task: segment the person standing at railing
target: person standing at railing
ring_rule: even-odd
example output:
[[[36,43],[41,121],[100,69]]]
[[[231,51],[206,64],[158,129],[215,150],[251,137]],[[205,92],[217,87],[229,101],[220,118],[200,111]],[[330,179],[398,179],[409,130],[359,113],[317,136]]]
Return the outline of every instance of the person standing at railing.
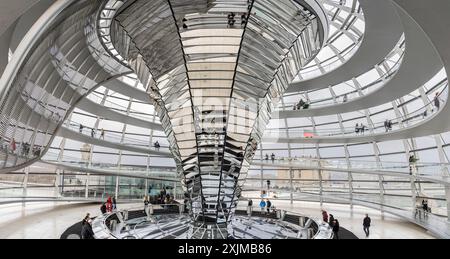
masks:
[[[366,130],[366,126],[362,123],[360,127],[360,132],[363,136]]]
[[[93,233],[91,222],[90,215],[89,212],[83,220],[81,224],[82,224],[81,237],[83,239],[94,239],[94,231]]]
[[[112,200],[112,208],[114,211],[117,210],[117,202],[115,197],[113,197]]]
[[[439,95],[439,93],[437,92],[434,98],[433,102],[437,112],[438,111],[439,111],[441,105],[441,101]]]
[[[366,235],[366,237],[369,237],[370,233],[371,219],[367,213],[366,216],[363,220],[363,229]]]
[[[79,133],[81,133],[82,135],[84,127],[81,123],[79,126]]]
[[[249,216],[251,216],[253,209],[253,201],[254,200],[250,199],[248,201],[248,207],[247,212]]]
[[[106,205],[106,208],[107,212],[110,212],[108,213],[112,212],[113,206],[112,200],[111,197],[108,197]]]
[[[156,141],[154,144],[154,148],[158,151],[159,151],[161,146],[160,147],[159,141]]]
[[[104,140],[105,138],[105,131],[102,127],[100,135],[100,139]]]
[[[413,169],[414,170],[416,169],[416,165],[417,161],[419,161],[419,159],[417,159],[412,153],[409,158],[409,163],[410,175],[414,174],[413,173]]]
[[[261,213],[264,214],[266,205],[266,202],[262,199],[260,202],[259,207],[260,205]]]
[[[271,154],[271,160],[273,164],[274,162],[276,157],[274,153]]]
[[[95,138],[95,130],[93,127],[91,130],[91,137],[94,138]]]
[[[12,153],[14,154],[16,150],[17,146],[15,138],[12,138],[10,145],[10,147],[11,153]]]
[[[147,213],[149,204],[149,198],[148,196],[144,196],[144,202],[143,200],[144,204],[144,213]]]
[[[271,211],[270,211],[272,207],[272,204],[270,200],[268,199],[266,203],[267,212],[269,215]]]
[[[107,213],[107,208],[106,203],[102,203],[102,204],[100,208],[102,215]]]
[[[424,216],[427,217],[428,215],[429,209],[428,202],[425,198],[422,202],[422,208],[424,212]]]

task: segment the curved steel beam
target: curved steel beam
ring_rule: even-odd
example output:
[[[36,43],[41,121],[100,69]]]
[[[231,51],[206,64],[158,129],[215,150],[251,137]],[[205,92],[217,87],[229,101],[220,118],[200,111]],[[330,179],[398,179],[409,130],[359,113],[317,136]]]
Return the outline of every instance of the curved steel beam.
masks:
[[[41,0],[16,0],[12,1],[0,1],[0,36],[13,25],[17,20],[19,18],[28,10],[32,8],[32,7]]]
[[[56,0],[40,0],[35,4],[20,17],[18,18],[14,27],[14,32],[11,39],[10,46],[13,53],[15,50],[21,41],[28,31],[33,25],[40,17]]]
[[[450,185],[450,178],[446,178],[441,176],[413,175],[404,172],[392,170],[372,169],[346,168],[331,167],[317,166],[310,166],[298,165],[291,163],[287,163],[255,162],[251,164],[254,166],[260,166],[274,168],[299,169],[297,170],[317,170],[339,172],[350,173],[354,174],[375,175],[398,177],[405,178],[409,180],[413,179],[417,179],[445,185]]]
[[[112,110],[106,107],[96,103],[92,101],[87,98],[82,98],[78,104],[77,103],[77,108],[98,116],[105,118],[109,120],[115,121],[135,126],[159,131],[163,131],[161,124],[148,121],[129,116]]]
[[[399,10],[399,14],[405,29],[406,49],[402,64],[396,74],[389,79],[382,87],[364,96],[352,100],[348,102],[312,109],[297,111],[283,111],[279,112],[279,118],[293,118],[300,117],[323,116],[341,113],[346,113],[378,106],[402,97],[416,90],[423,85],[442,69],[442,62],[439,54],[430,40],[420,27],[406,13]],[[393,8],[398,9],[394,6]]]
[[[140,90],[125,83],[120,80],[117,79],[109,82],[103,85],[104,87],[109,89],[120,94],[124,95],[145,103],[152,104],[153,104],[153,102],[149,94],[144,91]]]
[[[73,166],[62,163],[48,162],[50,161],[40,160],[39,163],[41,163],[48,167],[49,166],[53,167],[58,169],[71,171],[76,172],[81,172],[109,176],[114,176],[127,177],[141,179],[155,180],[159,181],[176,182],[180,182],[180,179],[173,179],[161,177],[148,176],[150,174],[154,173],[158,174],[171,173],[167,171],[152,171],[148,172],[142,171],[144,172],[139,173],[135,171],[129,171],[123,170],[119,171],[115,170],[108,170],[102,169],[88,168],[80,166]],[[176,174],[176,171],[171,172]]]
[[[403,30],[401,22],[390,0],[359,0],[364,12],[366,26],[364,38],[357,52],[344,64],[338,68],[324,75],[308,80],[292,83],[285,93],[288,93],[326,88],[331,85],[335,85],[351,79],[368,71],[384,59],[397,43],[402,35]]]
[[[140,153],[146,154],[157,155],[164,157],[172,157],[172,154],[170,152],[158,151],[149,148],[145,148],[128,145],[118,144],[120,143],[115,143],[91,137],[66,128],[65,127],[61,127],[56,134],[58,136],[78,141],[84,143],[88,143],[93,145],[98,146],[106,147],[119,150],[123,150]]]

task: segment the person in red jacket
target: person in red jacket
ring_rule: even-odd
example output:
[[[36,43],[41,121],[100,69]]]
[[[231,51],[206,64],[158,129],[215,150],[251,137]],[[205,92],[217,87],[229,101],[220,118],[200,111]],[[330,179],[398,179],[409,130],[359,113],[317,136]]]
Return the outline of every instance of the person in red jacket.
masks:
[[[323,222],[328,223],[328,213],[324,210],[322,210],[322,212]]]
[[[11,148],[12,153],[15,153],[16,149],[16,143],[15,138],[12,138],[10,145],[10,150]]]
[[[113,206],[112,200],[111,197],[108,197],[106,205],[107,212],[112,212]]]

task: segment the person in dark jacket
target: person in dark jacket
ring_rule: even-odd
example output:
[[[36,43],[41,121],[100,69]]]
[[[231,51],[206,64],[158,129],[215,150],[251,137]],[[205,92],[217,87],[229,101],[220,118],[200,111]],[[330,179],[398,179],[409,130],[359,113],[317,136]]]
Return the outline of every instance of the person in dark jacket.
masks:
[[[368,237],[369,237],[370,232],[369,228],[370,230],[371,223],[371,219],[367,213],[366,216],[363,221],[363,228],[367,238]]]
[[[102,214],[106,214],[107,210],[106,203],[102,203],[101,207],[100,208]]]
[[[270,200],[267,200],[266,204],[267,212],[268,213],[270,213],[270,210],[272,206],[272,204]]]
[[[94,232],[93,232],[91,224],[88,222],[84,221],[83,226],[82,224],[82,228],[81,235],[82,239],[94,239]]]
[[[329,225],[332,229],[334,225],[334,216],[331,214],[329,214]]]
[[[90,221],[91,221],[89,212],[84,219],[83,218],[81,225],[82,223],[81,238],[84,239],[94,239],[94,235]]]
[[[112,200],[112,208],[113,210],[117,210],[117,202],[115,197],[113,197]]]
[[[441,101],[439,97],[439,93],[436,93],[436,94],[433,101],[434,103],[434,105],[437,111],[439,111],[441,105]]]
[[[248,205],[247,210],[250,216],[251,212],[252,214],[253,208],[253,200],[251,199],[248,200]]]
[[[335,219],[333,225],[333,229],[334,239],[339,239],[339,233],[340,227],[339,223],[337,219]]]

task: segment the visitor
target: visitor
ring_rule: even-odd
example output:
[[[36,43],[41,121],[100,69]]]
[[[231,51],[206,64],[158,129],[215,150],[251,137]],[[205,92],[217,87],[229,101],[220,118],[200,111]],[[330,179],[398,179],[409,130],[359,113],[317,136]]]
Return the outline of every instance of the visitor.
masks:
[[[248,213],[250,216],[253,210],[253,201],[254,200],[250,199],[248,201]]]
[[[89,213],[88,213],[86,217],[83,220],[81,224],[82,224],[81,237],[83,239],[94,239],[94,233],[92,229],[91,221]]]
[[[94,138],[95,138],[95,130],[93,127],[91,130],[91,137]]]
[[[102,215],[107,213],[107,208],[106,203],[102,203],[102,204],[100,208]]]
[[[360,128],[358,122],[355,126],[355,131],[356,135],[358,135],[360,131]]]
[[[409,158],[409,163],[410,175],[414,174],[413,173],[413,170],[415,170],[417,161],[419,161],[419,159],[418,159],[413,155],[415,154],[411,154]]]
[[[276,158],[274,153],[271,154],[271,159],[272,163],[274,163],[275,159]]]
[[[30,144],[26,142],[23,144],[23,149],[22,151],[24,156],[28,156],[30,149]]]
[[[38,157],[41,155],[41,147],[39,146],[34,146],[33,149],[33,156]]]
[[[346,93],[343,97],[343,103],[346,103],[348,101],[348,97]]]
[[[105,131],[102,127],[100,135],[100,139],[104,140],[105,138]]]
[[[149,200],[148,196],[145,196],[144,199],[144,213],[147,213],[149,204]]]
[[[241,16],[241,24],[242,26],[246,25],[247,21],[247,14],[245,13],[244,12]]]
[[[268,161],[269,159],[269,155],[267,154],[265,154],[265,160]]]
[[[307,102],[303,105],[303,109],[305,110],[309,109],[310,105],[309,102]]]
[[[363,136],[366,130],[366,126],[363,124],[361,124],[360,128],[360,132]]]
[[[366,235],[366,237],[369,237],[370,233],[371,219],[367,213],[366,216],[363,221],[363,229]]]
[[[79,129],[79,133],[83,133],[84,126],[81,124],[80,123]]]
[[[339,239],[339,235],[340,225],[338,220],[336,219],[335,218],[333,225],[333,229],[334,239]]]
[[[389,121],[387,118],[384,123],[385,130],[386,134],[389,130]]]
[[[439,95],[439,93],[436,93],[436,94],[433,101],[434,105],[436,109],[436,111],[439,111],[441,105],[441,101]]]
[[[334,220],[335,220],[333,215],[331,214],[329,214],[329,225],[332,229],[334,225]]]
[[[322,210],[322,216],[323,222],[328,223],[329,218],[328,217],[328,213],[324,210]]]
[[[422,208],[424,212],[424,214],[426,217],[429,210],[428,203],[428,202],[425,198],[422,202]]]
[[[300,99],[297,105],[297,110],[301,110],[305,105],[306,103],[302,100],[304,99]]]
[[[233,27],[236,21],[234,18],[235,18],[235,15],[232,11],[230,14],[229,12],[227,19],[228,17],[228,28]]]
[[[112,199],[112,208],[115,212],[117,209],[117,204],[116,199],[114,196]]]
[[[270,200],[268,199],[266,203],[267,213],[270,214],[270,211],[272,207],[272,204]]]
[[[12,138],[10,145],[10,149],[12,153],[15,153],[17,147],[15,138]]]
[[[188,25],[185,23],[184,22],[182,26],[184,30],[185,28],[187,30],[188,29]]]
[[[161,147],[158,141],[157,140],[154,144],[155,149],[158,151],[159,151],[160,147]]]
[[[25,149],[26,149],[25,147],[25,143],[23,141],[20,146],[21,146],[20,152],[21,156],[24,156],[25,154]]]
[[[262,199],[260,202],[259,207],[260,205],[261,213],[264,214],[266,205],[266,202]]]
[[[112,206],[112,201],[111,197],[108,197],[106,204],[106,210],[109,214],[110,213],[112,212],[113,204]]]

